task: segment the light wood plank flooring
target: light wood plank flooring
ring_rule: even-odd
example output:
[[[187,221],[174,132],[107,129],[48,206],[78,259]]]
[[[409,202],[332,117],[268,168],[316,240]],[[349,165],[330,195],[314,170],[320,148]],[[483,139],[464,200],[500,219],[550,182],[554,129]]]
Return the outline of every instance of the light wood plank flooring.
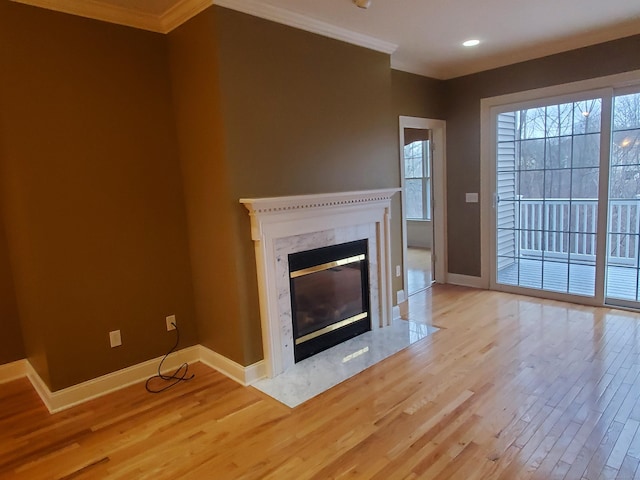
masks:
[[[417,292],[430,287],[433,279],[431,259],[431,250],[422,248],[407,247],[407,272],[408,276],[407,295],[412,295]]]
[[[54,415],[49,415],[25,379],[0,385],[0,478],[5,479],[334,479],[587,479],[640,478],[640,315],[623,311],[598,309],[501,293],[437,285],[411,297],[410,316],[417,321],[431,321],[442,330],[293,410],[251,388],[245,388],[200,364],[192,366],[197,378],[159,395],[147,394],[141,384]]]

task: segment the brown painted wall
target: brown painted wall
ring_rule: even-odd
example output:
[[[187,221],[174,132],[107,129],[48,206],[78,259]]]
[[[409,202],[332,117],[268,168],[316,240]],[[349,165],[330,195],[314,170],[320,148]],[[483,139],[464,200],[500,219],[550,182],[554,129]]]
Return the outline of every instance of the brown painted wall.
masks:
[[[0,105],[0,129],[3,167],[2,192],[5,203],[7,238],[27,355],[53,391],[163,354],[173,344],[173,334],[166,332],[165,315],[175,313],[182,331],[182,346],[196,343],[196,336],[183,195],[173,117],[165,38],[158,35],[3,1],[0,5]],[[122,330],[123,347],[109,348],[108,331]]]
[[[391,70],[392,106],[393,116],[396,122],[396,129],[398,129],[399,116],[410,116],[433,119],[445,119],[445,94],[443,81],[396,70]],[[401,199],[397,194],[393,203],[393,215],[401,218]],[[398,236],[398,240],[393,243],[394,254],[401,258],[402,252],[401,236]],[[396,138],[397,161],[399,162],[399,138]]]
[[[212,7],[169,34],[169,46],[175,116],[180,148],[180,155],[187,212],[196,309],[200,343],[240,364],[247,365],[256,359],[246,360],[243,326],[243,309],[238,291],[238,267],[236,261],[238,247],[233,234],[233,217],[238,206],[229,189],[229,170],[224,141],[224,127],[221,115],[216,23]]]
[[[219,7],[215,18],[218,34],[222,107],[227,133],[226,141],[230,171],[232,202],[244,197],[262,197],[382,188],[399,186],[399,170],[397,162],[397,126],[391,115],[389,56]],[[250,238],[249,218],[244,207],[237,205],[234,210],[233,234],[241,249],[237,258],[241,304],[246,308],[242,316],[248,360],[261,359],[259,319],[253,243]],[[399,217],[393,219],[393,245],[399,245]],[[393,291],[401,288],[400,279],[394,279]],[[394,264],[402,260],[396,250]]]
[[[0,333],[0,365],[25,358],[24,344],[19,320],[12,274],[10,264],[3,219],[0,215]]]
[[[393,113],[396,118],[402,115],[434,119],[445,119],[446,110],[445,112],[446,103],[444,81],[430,78],[397,70],[391,70],[392,102]]]
[[[639,36],[444,82],[389,70],[389,56],[218,7],[211,7],[166,37],[7,2],[0,2],[0,184],[5,230],[0,232],[0,314],[19,317],[26,355],[53,391],[163,354],[174,337],[165,331],[164,316],[175,312],[183,334],[182,346],[201,343],[245,366],[262,359],[255,263],[246,210],[237,202],[240,197],[285,195],[395,187],[399,184],[397,115],[447,118],[449,264],[451,272],[479,276],[479,209],[464,202],[464,192],[479,190],[479,110],[480,98],[640,68]],[[0,363],[22,356],[17,319],[8,323],[6,340],[15,350],[4,349]],[[394,202],[393,265],[401,263],[398,201]],[[124,345],[114,350],[108,347],[108,331],[121,328]],[[394,278],[394,292],[403,286]]]
[[[397,122],[391,115],[389,56],[218,7],[212,7],[169,36],[179,132],[192,237],[192,253],[202,343],[246,366],[262,358],[254,248],[251,240],[248,213],[237,201],[243,197],[260,197],[393,187],[399,185],[397,158]],[[394,222],[399,242],[399,217]],[[218,268],[217,273],[207,272],[209,266]],[[222,247],[219,252],[212,248],[214,243]],[[215,91],[215,85],[219,85],[219,97]],[[222,201],[218,210],[213,204]]]
[[[446,82],[447,98],[446,116],[447,124],[447,194],[448,261],[449,272],[480,277],[480,213],[479,204],[465,204],[465,192],[480,192],[480,100],[484,98],[640,69],[640,35],[622,39],[455,79]]]

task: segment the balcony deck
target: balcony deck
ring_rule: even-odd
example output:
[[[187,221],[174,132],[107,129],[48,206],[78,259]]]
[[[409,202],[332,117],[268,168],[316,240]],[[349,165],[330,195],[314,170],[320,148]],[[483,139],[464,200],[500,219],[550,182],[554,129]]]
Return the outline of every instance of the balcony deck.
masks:
[[[499,284],[516,285],[524,287],[542,289],[579,295],[592,296],[595,290],[595,264],[570,264],[552,261],[542,261],[535,259],[520,259],[519,263],[514,263],[499,270],[497,280]],[[631,267],[618,266],[610,265],[607,270],[608,279],[606,296],[610,298],[634,301],[638,301],[638,270]]]

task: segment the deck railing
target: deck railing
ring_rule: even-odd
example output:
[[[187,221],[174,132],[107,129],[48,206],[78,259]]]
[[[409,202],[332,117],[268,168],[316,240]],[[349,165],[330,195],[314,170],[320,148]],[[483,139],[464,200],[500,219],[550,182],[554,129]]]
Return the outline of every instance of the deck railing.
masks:
[[[594,262],[596,251],[597,213],[598,203],[597,199],[574,199],[552,198],[548,199],[520,199],[520,206],[516,220],[519,229],[518,242],[521,255],[540,256],[544,251],[545,257],[558,257],[565,258],[569,256],[576,261]],[[640,199],[615,199],[610,201],[609,228],[609,264],[637,265],[639,251],[640,213]]]

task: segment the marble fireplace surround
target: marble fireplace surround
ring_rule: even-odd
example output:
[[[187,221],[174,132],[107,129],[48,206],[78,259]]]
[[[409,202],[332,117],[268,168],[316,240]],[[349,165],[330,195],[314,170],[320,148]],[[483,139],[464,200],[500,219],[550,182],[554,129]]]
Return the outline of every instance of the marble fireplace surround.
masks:
[[[367,238],[369,250],[370,302],[372,330],[390,325],[392,318],[390,223],[391,198],[399,189],[386,189],[280,197],[239,199],[249,212],[251,220],[251,233],[255,248],[264,358],[267,377],[272,378],[278,375],[294,364],[293,341],[289,279],[288,254]]]

